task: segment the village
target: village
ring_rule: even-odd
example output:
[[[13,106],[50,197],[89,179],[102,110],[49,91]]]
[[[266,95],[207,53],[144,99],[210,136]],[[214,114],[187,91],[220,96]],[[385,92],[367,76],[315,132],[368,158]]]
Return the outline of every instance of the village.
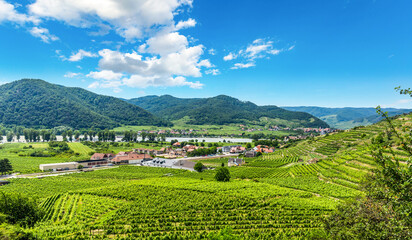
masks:
[[[218,158],[228,158],[227,166],[241,166],[245,161],[240,156],[247,158],[255,157],[259,154],[264,153],[273,153],[276,149],[273,147],[258,145],[249,149],[240,145],[234,145],[218,147],[205,147],[188,144],[183,146],[177,141],[170,146],[157,149],[137,148],[127,152],[123,151],[116,154],[110,153],[94,153],[89,160],[46,164],[41,164],[39,167],[41,171],[51,171],[55,172],[59,171],[78,170],[88,171],[88,169],[103,167],[112,167],[122,165],[132,165],[156,167],[163,167],[184,169],[194,171],[195,160],[202,160]],[[206,155],[192,155],[190,154],[201,149],[206,150],[211,150],[211,153]]]

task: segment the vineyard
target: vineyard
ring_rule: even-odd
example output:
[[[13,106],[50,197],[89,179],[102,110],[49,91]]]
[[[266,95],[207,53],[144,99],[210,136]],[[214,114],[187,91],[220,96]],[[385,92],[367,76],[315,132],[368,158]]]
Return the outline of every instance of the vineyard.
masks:
[[[228,168],[232,179],[228,182],[218,182],[214,180],[215,170],[207,170],[200,173],[177,169],[128,166],[40,179],[14,179],[11,184],[0,187],[3,191],[25,194],[37,199],[45,214],[42,220],[28,230],[40,239],[207,239],[210,235],[226,228],[232,229],[234,234],[243,239],[307,239],[315,236],[322,228],[321,218],[331,213],[340,202],[364,194],[360,190],[359,184],[376,166],[368,148],[369,141],[385,129],[384,122],[374,125],[314,138],[299,143],[295,146],[283,149],[255,158],[246,159],[246,165]],[[397,159],[402,162],[408,161],[407,156],[401,149],[393,148]],[[216,167],[228,160],[205,160],[206,165]],[[69,146],[76,152],[83,154],[90,150],[79,146]],[[398,126],[407,122],[398,120]]]

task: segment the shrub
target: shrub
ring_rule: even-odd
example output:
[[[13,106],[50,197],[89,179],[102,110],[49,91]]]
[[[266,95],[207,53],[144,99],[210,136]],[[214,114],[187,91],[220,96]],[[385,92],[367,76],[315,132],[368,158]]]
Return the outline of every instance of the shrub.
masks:
[[[200,162],[199,162],[195,164],[194,169],[195,170],[198,172],[202,172],[203,170],[204,165]]]
[[[224,167],[222,167],[218,169],[215,176],[215,179],[218,181],[226,182],[230,180],[230,173],[228,169],[229,168]]]
[[[41,219],[43,215],[43,211],[39,208],[36,202],[28,198],[18,194],[10,194],[0,193],[0,213],[6,215],[6,219],[8,223],[13,224],[19,224],[23,226],[33,226],[37,221]]]

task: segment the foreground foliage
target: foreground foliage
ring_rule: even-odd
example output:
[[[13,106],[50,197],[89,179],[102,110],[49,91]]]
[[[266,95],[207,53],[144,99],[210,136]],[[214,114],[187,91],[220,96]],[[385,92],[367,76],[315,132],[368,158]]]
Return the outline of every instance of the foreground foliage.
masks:
[[[357,200],[349,202],[339,207],[337,211],[325,220],[325,228],[329,233],[330,237],[337,239],[412,239],[412,147],[412,134],[410,124],[400,124],[396,122],[378,107],[377,111],[385,118],[387,128],[385,132],[380,133],[377,137],[373,138],[370,147],[371,153],[378,167],[370,177],[365,182],[363,188],[366,193],[365,197]],[[395,147],[402,150],[407,163],[402,164],[393,147]],[[412,95],[411,90],[400,90],[404,94]]]

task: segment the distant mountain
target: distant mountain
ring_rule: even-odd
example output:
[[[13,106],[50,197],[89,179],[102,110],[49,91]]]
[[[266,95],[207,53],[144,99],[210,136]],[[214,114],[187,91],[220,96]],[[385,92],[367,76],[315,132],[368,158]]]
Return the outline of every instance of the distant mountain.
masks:
[[[294,111],[305,112],[313,115],[323,120],[328,123],[331,127],[343,129],[348,129],[353,127],[362,125],[364,126],[379,122],[382,118],[377,114],[375,108],[353,108],[349,107],[341,108],[330,108],[320,107],[302,106],[300,107],[281,107],[287,110]],[[412,109],[383,108],[383,110],[387,112],[391,116],[400,115],[398,114],[408,113],[412,111]]]
[[[80,88],[73,88],[47,83],[46,81],[34,79],[25,79],[5,84],[0,86],[0,123],[6,125],[18,125],[28,127],[43,127],[50,128],[63,125],[72,127],[76,129],[93,127],[100,128],[112,128],[122,124],[129,125],[169,125],[167,121],[161,120],[145,110],[139,107],[116,98],[96,94]]]
[[[157,116],[162,117],[168,120],[178,120],[187,117],[189,118],[188,124],[203,125],[203,124],[220,125],[234,123],[245,123],[258,122],[263,120],[271,122],[275,124],[290,126],[313,127],[329,127],[325,122],[309,114],[302,112],[296,112],[290,111],[274,106],[258,106],[254,103],[241,101],[235,98],[224,95],[208,98],[178,98],[168,95],[161,96],[149,96],[127,100],[129,102],[141,107]]]

